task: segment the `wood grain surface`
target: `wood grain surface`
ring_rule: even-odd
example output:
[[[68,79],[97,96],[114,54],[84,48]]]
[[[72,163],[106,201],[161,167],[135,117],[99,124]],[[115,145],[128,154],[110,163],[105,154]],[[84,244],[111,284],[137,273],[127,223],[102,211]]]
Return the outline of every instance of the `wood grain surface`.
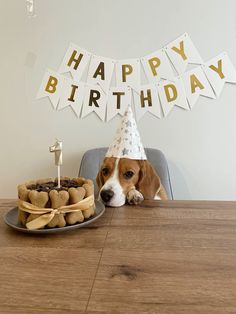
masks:
[[[0,313],[108,313],[139,313],[190,314],[195,313],[208,314],[236,313],[236,202],[190,201],[146,201],[140,206],[125,206],[118,208],[107,208],[105,213],[99,220],[85,228],[63,233],[42,235],[23,234],[12,229],[5,225],[3,218],[7,211],[15,206],[15,200],[0,200],[0,213],[2,217],[0,221]]]

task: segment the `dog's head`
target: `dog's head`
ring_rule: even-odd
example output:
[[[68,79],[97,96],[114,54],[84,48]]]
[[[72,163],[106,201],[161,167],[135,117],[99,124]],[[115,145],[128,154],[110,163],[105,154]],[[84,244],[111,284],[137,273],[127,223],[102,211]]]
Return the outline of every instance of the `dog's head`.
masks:
[[[126,201],[126,197],[128,192],[133,188],[137,189],[143,195],[144,199],[153,199],[157,190],[159,189],[160,185],[160,180],[152,166],[147,160],[134,160],[126,158],[120,158],[108,157],[104,159],[104,160],[96,179],[100,191],[99,195],[101,199],[106,205],[116,207],[124,205]]]

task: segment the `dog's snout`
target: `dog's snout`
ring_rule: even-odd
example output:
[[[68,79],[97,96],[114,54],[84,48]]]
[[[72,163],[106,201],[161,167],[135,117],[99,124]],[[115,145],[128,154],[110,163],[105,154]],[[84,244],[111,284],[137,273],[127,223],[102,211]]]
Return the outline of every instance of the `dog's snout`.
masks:
[[[111,190],[102,190],[100,194],[101,197],[104,202],[109,202],[113,196],[114,194],[115,193]]]

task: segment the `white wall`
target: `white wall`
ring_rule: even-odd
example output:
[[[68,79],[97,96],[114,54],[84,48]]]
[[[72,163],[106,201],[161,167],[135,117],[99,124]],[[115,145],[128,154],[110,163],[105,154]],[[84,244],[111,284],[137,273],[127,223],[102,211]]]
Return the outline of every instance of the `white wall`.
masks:
[[[35,96],[46,68],[57,69],[65,52],[69,42],[73,42],[96,54],[119,59],[137,57],[150,53],[183,33],[188,32],[205,61],[224,50],[228,52],[232,60],[236,65],[236,0],[207,0],[192,1],[186,0],[171,1],[149,0],[118,0],[36,0],[37,17],[33,20],[26,17],[25,0],[0,0],[0,38],[1,42],[0,63],[0,141],[1,145],[0,168],[0,197],[16,197],[16,185],[29,179],[47,177],[56,174],[52,156],[48,151],[48,146],[54,142],[55,136],[64,141],[64,156],[63,175],[77,175],[82,153],[88,149],[110,144],[120,119],[116,118],[108,123],[102,123],[94,113],[84,119],[77,119],[69,108],[59,112],[53,111],[48,99],[36,101]],[[175,199],[236,199],[236,85],[227,84],[219,100],[212,100],[202,97],[190,113],[176,107],[167,118],[159,120],[149,115],[142,118],[138,125],[145,146],[161,149],[165,154],[169,163]]]

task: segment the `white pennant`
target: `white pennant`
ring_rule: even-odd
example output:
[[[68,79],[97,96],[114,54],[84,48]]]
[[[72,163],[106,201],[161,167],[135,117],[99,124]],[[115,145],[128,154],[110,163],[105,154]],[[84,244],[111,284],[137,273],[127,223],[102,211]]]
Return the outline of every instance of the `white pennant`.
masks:
[[[92,85],[99,84],[106,94],[110,86],[111,81],[114,68],[115,61],[111,59],[106,58],[93,55],[90,63],[88,72],[87,83]]]
[[[60,110],[68,106],[71,106],[77,117],[80,117],[84,94],[84,83],[75,81],[71,79],[67,78],[64,79],[64,80],[62,92],[60,98],[59,104],[57,109]]]
[[[116,63],[116,80],[117,86],[131,86],[129,87],[135,88],[140,85],[140,59],[130,59],[126,60],[118,60]]]
[[[198,51],[194,45],[191,39],[187,33],[186,33],[181,36],[170,43],[165,47],[166,51],[176,70],[179,74],[180,74],[184,73],[189,63],[197,64],[201,64],[204,62],[203,61]]]
[[[186,110],[189,110],[189,106],[187,101],[186,94],[182,80],[178,76],[177,78],[171,81],[161,81],[158,85],[158,90],[161,104],[164,115],[165,116],[167,116],[174,106],[177,106],[182,108]]]
[[[133,94],[135,107],[136,117],[138,121],[139,121],[146,112],[149,112],[155,116],[159,118],[161,118],[161,110],[160,105],[157,88],[153,85],[143,85],[137,90],[133,90]]]
[[[150,83],[156,83],[160,81],[162,79],[171,79],[175,76],[174,75],[170,62],[163,48],[159,50],[142,58],[141,61],[145,72],[148,79]]]
[[[105,121],[106,105],[107,100],[107,96],[102,89],[98,85],[96,86],[86,85],[85,88],[84,94],[84,98],[82,112],[82,118],[83,118],[89,114],[89,113],[94,112],[97,114],[102,121]]]
[[[41,85],[37,93],[36,98],[37,99],[39,99],[45,97],[49,97],[54,109],[56,109],[58,104],[63,85],[64,77],[59,74],[56,72],[48,69],[44,75]]]
[[[202,67],[211,85],[214,90],[217,97],[219,97],[223,89],[225,83],[227,82],[232,83],[236,83],[236,71],[227,53],[225,51],[207,62],[206,61]]]
[[[79,81],[80,81],[85,69],[89,62],[91,57],[90,53],[74,44],[71,43],[67,51],[59,68],[59,73],[63,73],[70,72],[74,80]]]
[[[185,87],[186,93],[187,98],[190,106],[192,108],[197,101],[200,95],[211,98],[216,98],[211,86],[207,79],[201,66],[199,66],[187,72],[182,75],[182,79]]]
[[[107,121],[111,120],[114,117],[119,113],[122,117],[128,105],[131,105],[131,87],[127,87],[123,86],[125,87],[118,87],[110,88],[108,97],[107,106]]]

